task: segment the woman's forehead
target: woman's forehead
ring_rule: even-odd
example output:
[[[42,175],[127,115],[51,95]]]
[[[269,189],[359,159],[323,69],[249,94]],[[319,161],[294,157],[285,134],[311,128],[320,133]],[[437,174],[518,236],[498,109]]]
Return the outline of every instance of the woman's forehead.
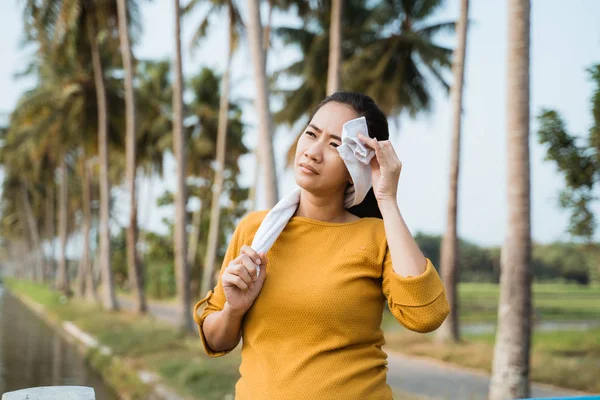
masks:
[[[357,118],[357,113],[349,106],[342,104],[331,102],[321,107],[313,117],[310,123],[321,130],[331,134],[341,135],[343,125],[350,120]]]

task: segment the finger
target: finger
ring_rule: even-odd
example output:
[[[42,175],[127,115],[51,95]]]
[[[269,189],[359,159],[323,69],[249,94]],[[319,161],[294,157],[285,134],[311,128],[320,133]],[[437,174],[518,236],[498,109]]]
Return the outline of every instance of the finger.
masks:
[[[248,245],[243,245],[241,249],[240,250],[241,253],[245,254],[252,259],[252,261],[256,264],[261,264],[261,259],[258,253]]]
[[[254,273],[254,268],[249,269],[246,265],[242,264],[237,264],[230,272],[231,274],[239,276],[241,278],[250,286],[252,285],[253,279],[252,277]]]
[[[390,164],[390,156],[388,148],[389,146],[389,141],[382,141],[378,143],[378,146],[376,150],[376,155],[380,165],[384,167],[388,167]]]
[[[246,290],[249,288],[248,286],[239,276],[230,274],[231,273],[224,273],[222,277],[222,282],[224,286],[233,286],[237,287],[242,290]]]
[[[254,263],[247,255],[244,255],[241,259],[241,263],[246,269],[254,281],[257,277],[258,279],[259,271],[259,264]]]
[[[393,169],[400,168],[402,164],[390,140],[386,141],[383,141],[382,152],[385,156],[386,166]]]
[[[374,150],[376,150],[379,146],[376,138],[371,138],[367,136],[360,133],[358,134],[358,138],[362,141],[369,147]]]

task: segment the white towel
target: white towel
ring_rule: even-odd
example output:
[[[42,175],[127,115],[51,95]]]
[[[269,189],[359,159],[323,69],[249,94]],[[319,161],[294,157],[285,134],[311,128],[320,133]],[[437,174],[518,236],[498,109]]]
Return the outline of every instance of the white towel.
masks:
[[[368,136],[367,126],[365,116],[344,123],[342,131],[342,144],[337,149],[349,172],[354,184],[349,186],[346,192],[344,204],[345,208],[349,208],[362,202],[372,185],[370,162],[375,154],[374,150],[368,148],[357,137],[358,133]],[[258,253],[267,253],[296,211],[300,201],[301,188],[298,187],[278,202],[265,216],[254,237],[251,247]],[[257,266],[257,278],[260,272],[260,266]]]

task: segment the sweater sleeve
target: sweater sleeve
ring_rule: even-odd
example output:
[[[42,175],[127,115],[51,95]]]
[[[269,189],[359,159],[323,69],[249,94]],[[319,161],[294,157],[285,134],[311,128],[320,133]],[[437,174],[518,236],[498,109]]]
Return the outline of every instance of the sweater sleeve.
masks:
[[[402,277],[393,270],[390,252],[388,247],[383,264],[382,288],[390,310],[394,317],[404,326],[410,330],[423,333],[430,332],[438,328],[449,314],[449,307],[442,282],[430,259],[426,258],[426,271],[419,276],[415,277]]]
[[[233,348],[222,351],[215,351],[210,348],[206,339],[203,328],[203,323],[207,316],[214,312],[221,311],[224,307],[226,300],[221,281],[221,276],[231,260],[235,259],[239,254],[240,250],[244,243],[244,219],[238,225],[235,230],[226,252],[219,275],[219,279],[217,285],[213,290],[209,290],[205,297],[196,303],[193,309],[193,317],[198,327],[199,335],[201,339],[203,347],[207,355],[211,357],[219,357],[231,352]]]

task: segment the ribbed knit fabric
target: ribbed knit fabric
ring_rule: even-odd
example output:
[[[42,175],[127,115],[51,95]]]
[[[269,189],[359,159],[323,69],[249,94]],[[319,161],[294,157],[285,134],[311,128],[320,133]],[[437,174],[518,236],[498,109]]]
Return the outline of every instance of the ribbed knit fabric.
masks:
[[[394,272],[382,219],[367,218],[347,223],[329,223],[296,216],[292,218],[268,253],[267,276],[258,298],[243,319],[240,376],[235,388],[236,400],[333,399],[353,400],[392,399],[391,388],[386,384],[387,356],[380,347],[385,343],[381,328],[382,316],[386,300],[394,317],[407,328],[419,332],[429,332],[439,327],[450,311],[440,278],[428,258],[425,273],[417,277],[404,278]],[[205,351],[211,357],[223,356],[232,350],[214,352],[207,344],[202,327],[203,320],[211,313],[222,310],[226,300],[220,279],[217,286],[194,306],[194,316]],[[251,244],[254,235],[267,211],[258,211],[247,214],[238,225],[229,244],[221,271],[238,255],[243,244]]]

